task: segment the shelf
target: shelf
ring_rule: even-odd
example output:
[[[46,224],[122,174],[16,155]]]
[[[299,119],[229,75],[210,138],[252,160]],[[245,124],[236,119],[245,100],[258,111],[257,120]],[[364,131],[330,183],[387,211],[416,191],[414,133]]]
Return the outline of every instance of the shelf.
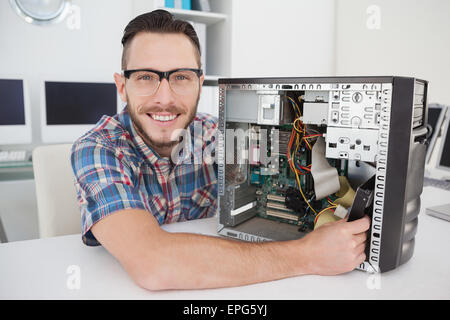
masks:
[[[219,13],[207,12],[200,11],[194,10],[188,10],[168,8],[161,8],[173,14],[177,18],[206,24],[207,25],[212,25],[227,19],[227,15]]]
[[[34,179],[34,174],[32,164],[24,164],[21,166],[17,165],[17,166],[4,167],[0,167],[0,182],[6,181],[27,180]]]
[[[223,78],[222,76],[216,75],[205,75],[205,81],[218,81],[219,78]]]
[[[32,167],[33,165],[32,161],[11,161],[9,162],[1,162],[0,165],[0,169],[17,168],[23,168]]]

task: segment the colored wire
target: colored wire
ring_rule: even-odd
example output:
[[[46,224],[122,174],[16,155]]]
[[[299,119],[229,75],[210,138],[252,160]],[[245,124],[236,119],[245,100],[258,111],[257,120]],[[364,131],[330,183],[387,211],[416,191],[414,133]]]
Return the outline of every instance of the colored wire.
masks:
[[[312,138],[322,136],[324,135],[321,134],[315,134],[311,135],[307,135],[302,138],[304,139]]]
[[[305,127],[302,123],[300,119],[301,113],[300,109],[296,102],[292,98],[288,96],[288,98],[291,102],[295,111],[297,111],[299,117],[296,118],[293,124],[293,128],[289,142],[287,150],[287,156],[289,165],[292,171],[294,172],[299,190],[304,200],[310,209],[317,215],[317,213],[311,205],[304,194],[301,185],[299,174],[303,175],[310,172],[310,168],[302,166],[300,166],[300,170],[296,167],[295,156],[301,143],[301,141],[305,141],[306,145],[311,149],[311,146],[307,140],[303,138],[306,134]],[[291,148],[295,139],[296,145],[293,153],[291,156]],[[297,126],[297,120],[300,125],[300,130]],[[298,97],[300,103],[301,99],[302,98]],[[303,169],[307,172],[302,172]],[[303,137],[300,139],[300,135]]]
[[[312,147],[310,143],[309,143],[307,139],[301,139],[306,142],[304,143],[307,145],[308,149],[310,149],[311,151]]]
[[[333,206],[337,206],[337,204],[332,201],[329,196],[327,196],[327,200],[329,204]]]
[[[288,96],[286,97],[290,100],[294,107],[294,111],[295,109],[298,113],[301,118],[301,112],[299,107],[295,101],[296,100],[294,100],[290,97]]]
[[[304,200],[312,211],[315,213],[313,214],[317,214],[317,213],[314,209],[310,204],[306,198],[302,190],[299,177],[297,172],[295,171],[294,170],[296,177],[298,186],[301,194]]]
[[[295,171],[294,169],[295,176],[296,174],[296,179],[298,186],[300,192],[304,200],[309,207],[314,213],[314,214],[318,214],[317,213],[306,198],[306,197],[303,192],[301,185],[300,179],[298,174],[296,169]],[[295,152],[295,154],[299,146],[297,143]],[[298,140],[298,137],[297,138]]]
[[[317,223],[318,217],[326,211],[330,209],[330,210],[334,212],[334,210],[333,209],[337,207],[335,206],[332,206],[328,207],[320,211],[316,216],[314,222],[314,226]]]
[[[307,145],[309,149],[313,149],[312,148],[308,140],[306,139],[315,138],[323,135],[321,134],[315,134],[311,135],[303,136],[303,138],[302,138],[305,142]]]
[[[288,150],[287,155],[290,166],[293,171],[297,171],[300,175],[303,175],[310,172],[310,168],[299,165],[296,160],[296,155],[298,150],[300,138],[299,140],[299,134],[296,134],[293,129],[288,146]],[[296,147],[293,153],[291,152],[291,148],[294,140],[294,136],[296,140]],[[295,168],[299,170],[297,170],[293,169]]]
[[[297,121],[301,122],[300,119],[301,118],[296,118],[293,124],[294,129],[298,132],[300,133],[304,132],[300,129],[298,128],[297,127],[296,125]]]
[[[302,175],[308,172],[303,172],[303,169],[297,166],[295,155],[297,151],[298,145],[293,154],[291,151],[291,148],[294,140],[295,134],[294,130],[293,128],[288,146],[286,156],[288,160],[289,165],[292,171],[297,172]]]

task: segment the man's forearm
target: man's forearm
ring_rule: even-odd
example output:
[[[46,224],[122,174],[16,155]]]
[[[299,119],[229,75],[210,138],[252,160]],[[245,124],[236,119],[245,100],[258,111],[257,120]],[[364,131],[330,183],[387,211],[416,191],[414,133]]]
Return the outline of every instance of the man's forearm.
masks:
[[[149,290],[174,289],[192,289],[236,286],[284,278],[291,276],[305,274],[315,274],[332,275],[350,271],[364,261],[365,257],[364,251],[367,231],[370,225],[369,217],[350,222],[342,220],[324,225],[298,240],[258,243],[251,243],[188,233],[170,233],[161,229],[154,217],[144,210],[126,209],[112,214],[93,225],[91,229],[94,235],[107,250],[117,258],[135,282],[139,285]]]
[[[151,255],[158,260],[148,273],[141,282],[142,286],[152,290],[165,289],[182,289],[228,287],[248,284],[279,279],[304,273],[306,269],[302,264],[301,253],[298,246],[298,241],[271,242],[259,243],[250,243],[194,234],[182,233],[171,233],[163,232],[160,237],[161,245]]]

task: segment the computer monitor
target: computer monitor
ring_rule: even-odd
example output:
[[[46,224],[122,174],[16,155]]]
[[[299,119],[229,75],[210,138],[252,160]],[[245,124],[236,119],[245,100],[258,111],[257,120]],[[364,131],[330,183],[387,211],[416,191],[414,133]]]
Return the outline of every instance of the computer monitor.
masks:
[[[32,139],[30,113],[30,108],[28,92],[26,83],[23,79],[13,78],[2,78],[0,81],[0,145],[21,144],[31,143]]]
[[[450,130],[449,128],[450,118],[447,118],[444,123],[442,130],[442,138],[440,146],[440,151],[438,156],[437,167],[439,169],[450,171]]]
[[[429,104],[428,109],[428,123],[432,130],[429,144],[427,145],[426,162],[427,163],[430,161],[432,153],[434,149],[438,135],[443,123],[447,109],[447,107],[443,105],[437,104]]]
[[[43,142],[50,143],[73,142],[84,134],[89,130],[100,120],[103,115],[107,115],[111,116],[121,111],[122,105],[114,83],[102,82],[97,82],[43,81],[41,108],[41,129]]]

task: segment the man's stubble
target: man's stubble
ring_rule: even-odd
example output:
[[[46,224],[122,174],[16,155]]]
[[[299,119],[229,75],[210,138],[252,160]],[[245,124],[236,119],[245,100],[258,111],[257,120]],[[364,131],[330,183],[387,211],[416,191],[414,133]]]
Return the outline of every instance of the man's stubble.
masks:
[[[158,141],[146,133],[137,116],[135,112],[137,111],[138,106],[135,107],[131,104],[127,94],[127,105],[126,107],[132,121],[134,128],[144,141],[145,143],[151,147],[154,147],[158,149],[172,148],[179,143],[179,139],[172,141],[173,140],[165,141]],[[187,129],[194,119],[196,115],[199,101],[200,97],[200,93],[199,91],[195,104],[195,108],[192,109],[192,111],[182,129]],[[148,112],[152,112],[151,108]],[[178,135],[175,137],[179,137]]]

